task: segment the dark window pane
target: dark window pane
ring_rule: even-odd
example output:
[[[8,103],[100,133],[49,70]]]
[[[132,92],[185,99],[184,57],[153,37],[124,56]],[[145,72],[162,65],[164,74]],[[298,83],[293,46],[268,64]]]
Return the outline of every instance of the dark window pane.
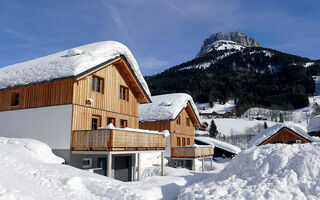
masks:
[[[96,77],[92,76],[92,91],[95,91],[95,78]]]
[[[96,91],[99,92],[101,92],[100,80],[102,80],[100,78],[96,78],[97,82],[97,87]]]

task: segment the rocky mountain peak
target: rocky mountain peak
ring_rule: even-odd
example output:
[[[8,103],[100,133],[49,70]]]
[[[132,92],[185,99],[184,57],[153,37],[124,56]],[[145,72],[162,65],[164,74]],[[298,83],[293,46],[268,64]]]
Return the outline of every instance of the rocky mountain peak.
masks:
[[[212,34],[206,39],[204,41],[201,47],[200,51],[197,56],[201,56],[212,50],[212,49],[216,47],[216,45],[212,45],[216,42],[220,40],[232,41],[239,45],[246,47],[259,47],[259,43],[254,39],[241,32],[238,30],[239,31],[230,32],[226,34],[224,34],[221,32]]]

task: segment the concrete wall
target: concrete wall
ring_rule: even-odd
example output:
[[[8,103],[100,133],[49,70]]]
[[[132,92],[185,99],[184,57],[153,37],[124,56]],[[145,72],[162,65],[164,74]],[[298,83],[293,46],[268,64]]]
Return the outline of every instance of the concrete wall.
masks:
[[[0,136],[6,137],[17,138],[29,138],[38,140],[47,144],[53,149],[70,149],[71,128],[72,112],[72,105],[71,104],[67,105],[55,106],[36,108],[10,111],[6,111],[0,112]]]

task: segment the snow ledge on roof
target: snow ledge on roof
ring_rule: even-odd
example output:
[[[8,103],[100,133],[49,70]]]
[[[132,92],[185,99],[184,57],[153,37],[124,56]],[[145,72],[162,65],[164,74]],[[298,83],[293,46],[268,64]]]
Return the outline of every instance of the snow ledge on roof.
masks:
[[[165,136],[163,137],[168,137],[170,134],[168,130],[165,130],[161,132],[152,130],[139,129],[127,128],[118,128],[114,127],[114,126],[111,122],[110,124],[104,127],[100,127],[99,129],[117,130],[128,131],[132,132],[136,132],[150,134],[157,134]]]
[[[235,154],[237,154],[242,150],[238,147],[233,145],[216,139],[209,137],[195,137],[195,139],[204,143],[210,144],[215,146],[216,147],[220,148]]]
[[[7,66],[0,69],[0,89],[8,88],[53,80],[76,76],[98,65],[122,55],[125,57],[135,75],[149,97],[151,96],[147,83],[141,73],[137,62],[128,47],[116,41],[102,41],[81,46],[53,54],[28,61]]]

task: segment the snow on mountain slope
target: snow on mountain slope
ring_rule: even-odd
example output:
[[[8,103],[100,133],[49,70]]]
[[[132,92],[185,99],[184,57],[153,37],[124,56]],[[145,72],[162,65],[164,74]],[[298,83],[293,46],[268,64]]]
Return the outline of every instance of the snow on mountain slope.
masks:
[[[231,49],[240,51],[241,50],[245,48],[244,46],[240,45],[233,41],[223,40],[219,40],[207,46],[207,49],[204,51],[207,53],[213,50],[218,50],[216,51],[225,50],[231,50]]]
[[[312,143],[310,144],[297,144],[291,145],[281,144],[265,145],[248,149],[241,152],[218,174],[213,177],[193,185],[182,190],[178,198],[179,200],[204,199],[223,199],[227,200],[236,199],[276,199],[280,200],[299,199],[306,199],[315,200],[320,198],[320,156],[320,143]]]

